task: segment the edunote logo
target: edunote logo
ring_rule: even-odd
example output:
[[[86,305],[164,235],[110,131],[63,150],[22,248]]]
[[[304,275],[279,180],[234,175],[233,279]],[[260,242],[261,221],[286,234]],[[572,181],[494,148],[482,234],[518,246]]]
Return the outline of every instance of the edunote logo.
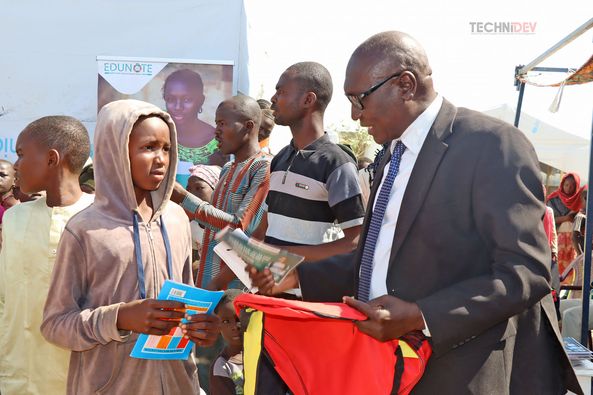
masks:
[[[149,75],[153,75],[153,64],[149,63],[131,62],[105,62],[103,66],[103,72],[106,74],[130,74]]]

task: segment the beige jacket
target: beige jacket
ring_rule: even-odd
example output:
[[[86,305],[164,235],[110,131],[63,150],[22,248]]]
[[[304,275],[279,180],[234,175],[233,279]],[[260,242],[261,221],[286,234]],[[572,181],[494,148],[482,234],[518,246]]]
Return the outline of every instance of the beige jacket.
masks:
[[[0,392],[4,395],[61,395],[65,393],[69,358],[69,351],[49,343],[43,338],[39,330],[56,255],[57,246],[66,224],[71,217],[91,204],[93,200],[93,195],[83,194],[77,202],[69,206],[47,207],[46,197],[17,205],[8,210],[4,216],[3,227],[5,244],[0,253]]]
[[[192,285],[191,262],[191,238],[188,218],[180,207],[169,202],[175,178],[177,157],[176,131],[170,116],[151,104],[133,100],[111,102],[103,108],[98,116],[94,142],[95,151],[94,166],[96,181],[95,203],[74,217],[67,225],[60,243],[41,328],[43,336],[52,343],[72,350],[68,380],[68,394],[199,394],[197,370],[193,357],[186,361],[160,361],[136,359],[129,356],[138,335],[122,336],[116,327],[118,308],[123,303],[139,299],[138,277],[134,249],[133,212],[137,207],[131,176],[128,148],[129,135],[134,124],[141,115],[157,114],[167,120],[171,135],[171,165],[164,181],[152,195],[155,214],[149,223],[140,223],[139,232],[147,298],[155,298],[167,276],[166,252],[160,228],[160,217],[164,221],[171,245],[173,269],[172,279]]]

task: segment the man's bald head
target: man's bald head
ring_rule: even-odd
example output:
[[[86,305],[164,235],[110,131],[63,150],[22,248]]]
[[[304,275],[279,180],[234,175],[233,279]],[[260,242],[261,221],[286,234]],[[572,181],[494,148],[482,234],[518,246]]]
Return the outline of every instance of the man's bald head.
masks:
[[[383,68],[389,72],[394,72],[398,70],[407,70],[413,73],[418,81],[418,94],[422,96],[426,90],[432,92],[432,71],[425,51],[419,42],[411,36],[405,33],[396,31],[388,31],[373,35],[357,47],[352,56],[348,65],[349,68],[353,62],[369,62],[373,64],[378,68]]]
[[[406,33],[395,31],[388,31],[374,35],[362,43],[354,52],[352,57],[371,59],[407,70],[411,71],[417,76],[428,76],[432,74],[432,71],[428,61],[428,58],[423,48],[418,41]]]
[[[377,34],[364,41],[354,52],[348,63],[344,85],[344,91],[352,103],[351,116],[354,120],[359,120],[361,125],[369,128],[369,132],[378,144],[382,144],[400,137],[411,123],[424,112],[437,96],[434,89],[431,75],[432,71],[425,52],[421,45],[409,35],[401,32],[391,31]]]
[[[262,115],[260,107],[256,100],[246,95],[237,95],[220,103],[217,109],[225,109],[234,115],[238,121],[242,122],[253,121],[253,128],[258,132],[261,122]]]

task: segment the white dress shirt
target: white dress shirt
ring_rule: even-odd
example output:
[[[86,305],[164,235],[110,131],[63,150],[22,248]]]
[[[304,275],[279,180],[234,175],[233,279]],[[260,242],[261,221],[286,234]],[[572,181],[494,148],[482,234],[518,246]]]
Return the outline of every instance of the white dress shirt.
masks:
[[[395,140],[391,143],[390,150],[392,154],[396,143],[401,140],[406,147],[401,159],[399,170],[390,192],[389,199],[378,237],[373,260],[373,269],[372,273],[369,298],[373,299],[388,293],[386,283],[390,255],[398,218],[402,201],[409,179],[422,146],[441,108],[443,100],[442,96],[438,95],[424,112],[405,130],[400,139]],[[382,186],[389,171],[390,162],[385,167],[378,192]],[[379,192],[377,193],[373,205],[374,209]]]

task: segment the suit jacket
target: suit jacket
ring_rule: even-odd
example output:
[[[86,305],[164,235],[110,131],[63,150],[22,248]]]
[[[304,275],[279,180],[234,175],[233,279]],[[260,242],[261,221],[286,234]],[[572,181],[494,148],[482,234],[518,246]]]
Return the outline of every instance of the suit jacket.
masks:
[[[418,304],[431,332],[434,353],[421,380],[412,394],[564,394],[567,388],[581,394],[576,377],[563,349],[550,292],[549,249],[542,223],[544,207],[538,160],[533,148],[519,130],[505,123],[477,112],[454,106],[444,99],[442,107],[420,151],[404,195],[393,241],[386,283],[389,294]],[[360,260],[373,204],[369,204],[358,249],[353,253],[299,266],[299,277],[304,300],[313,301],[340,301],[342,296],[356,294]],[[384,168],[391,156],[387,153],[375,178],[369,202],[374,201]]]

